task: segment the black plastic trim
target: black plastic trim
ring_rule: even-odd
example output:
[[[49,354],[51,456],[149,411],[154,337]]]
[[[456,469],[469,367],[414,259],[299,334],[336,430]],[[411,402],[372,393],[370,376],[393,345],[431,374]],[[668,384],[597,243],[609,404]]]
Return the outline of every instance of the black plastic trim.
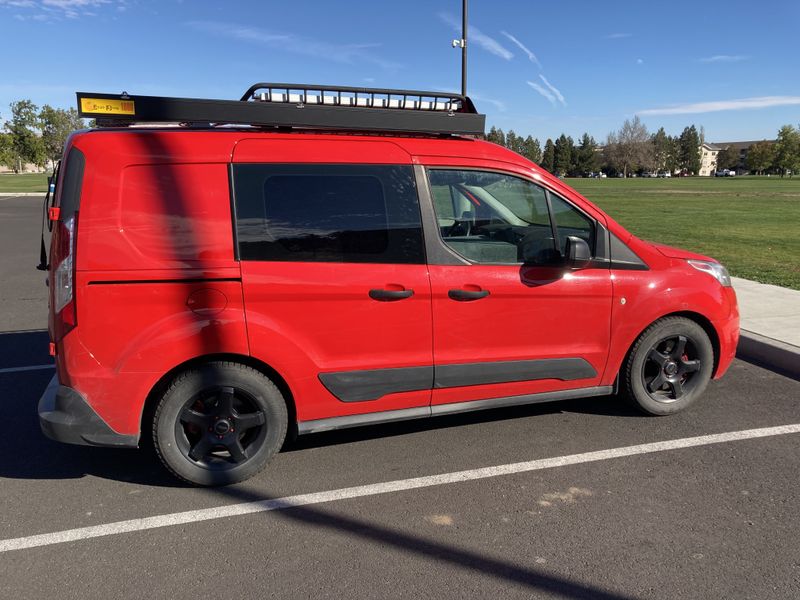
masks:
[[[584,358],[574,358],[540,359],[533,360],[486,362],[444,365],[435,365],[434,388],[445,388],[546,379],[555,379],[566,381],[595,377],[597,374],[595,370]]]
[[[298,422],[298,433],[302,435],[368,425],[373,425],[475,411],[555,401],[610,395],[613,391],[613,386],[599,386],[516,396],[504,397],[483,400],[428,406],[330,418]]]
[[[546,379],[568,381],[596,377],[596,371],[585,359],[575,358],[542,359],[515,361],[504,361],[413,367],[351,371],[319,373],[319,380],[333,395],[343,402],[358,402],[375,400],[389,394],[411,391],[419,391],[434,388],[445,388]]]
[[[623,242],[614,234],[610,232],[610,244],[609,244],[611,264],[611,268],[622,270],[649,270],[649,266]]]
[[[318,376],[322,384],[335,396],[342,402],[358,402],[378,399],[383,396],[394,393],[432,389],[434,368],[430,366],[398,368],[321,373]]]
[[[153,279],[131,280],[106,280],[90,281],[87,285],[108,285],[131,284],[180,284],[203,283],[226,282],[241,282],[241,277],[231,277],[229,278],[201,278],[179,279]]]
[[[45,436],[59,442],[80,445],[137,448],[140,435],[126,435],[115,432],[94,410],[80,393],[73,389],[59,384],[58,376],[53,376],[38,404],[38,411],[40,427]]]

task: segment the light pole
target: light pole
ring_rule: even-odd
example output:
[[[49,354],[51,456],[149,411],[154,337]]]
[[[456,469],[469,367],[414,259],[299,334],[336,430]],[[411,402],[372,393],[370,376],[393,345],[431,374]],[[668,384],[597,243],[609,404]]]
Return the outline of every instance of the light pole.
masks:
[[[461,95],[466,97],[467,67],[467,35],[468,27],[467,23],[468,19],[468,0],[462,0],[462,35],[460,39],[453,39],[452,44],[453,48],[461,48],[462,63],[461,70]]]

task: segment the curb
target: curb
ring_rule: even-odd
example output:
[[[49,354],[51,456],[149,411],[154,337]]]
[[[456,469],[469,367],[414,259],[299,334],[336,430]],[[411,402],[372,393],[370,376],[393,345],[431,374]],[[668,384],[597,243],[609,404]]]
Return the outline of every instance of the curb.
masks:
[[[794,379],[800,381],[800,347],[767,337],[742,329],[740,333],[740,338],[736,353],[737,357],[749,362],[768,368]]]
[[[42,197],[46,195],[46,192],[21,193],[9,192],[0,192],[0,197],[14,198],[19,197]]]

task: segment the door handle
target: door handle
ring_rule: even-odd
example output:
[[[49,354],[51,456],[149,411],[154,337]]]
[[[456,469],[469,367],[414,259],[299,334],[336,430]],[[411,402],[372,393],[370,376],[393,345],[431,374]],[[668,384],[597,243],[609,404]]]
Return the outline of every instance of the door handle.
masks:
[[[452,289],[448,291],[448,297],[453,300],[460,301],[472,301],[487,297],[491,293],[487,290],[476,290]]]
[[[371,289],[369,292],[369,297],[374,300],[381,301],[395,301],[410,298],[414,293],[413,289],[398,290],[376,289]]]

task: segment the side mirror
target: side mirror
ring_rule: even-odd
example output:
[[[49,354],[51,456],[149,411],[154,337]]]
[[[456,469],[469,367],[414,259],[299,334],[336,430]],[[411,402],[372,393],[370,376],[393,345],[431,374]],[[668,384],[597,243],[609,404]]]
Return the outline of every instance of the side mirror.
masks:
[[[566,253],[568,264],[575,269],[585,268],[591,261],[591,251],[586,241],[576,236],[568,236],[566,244]]]

